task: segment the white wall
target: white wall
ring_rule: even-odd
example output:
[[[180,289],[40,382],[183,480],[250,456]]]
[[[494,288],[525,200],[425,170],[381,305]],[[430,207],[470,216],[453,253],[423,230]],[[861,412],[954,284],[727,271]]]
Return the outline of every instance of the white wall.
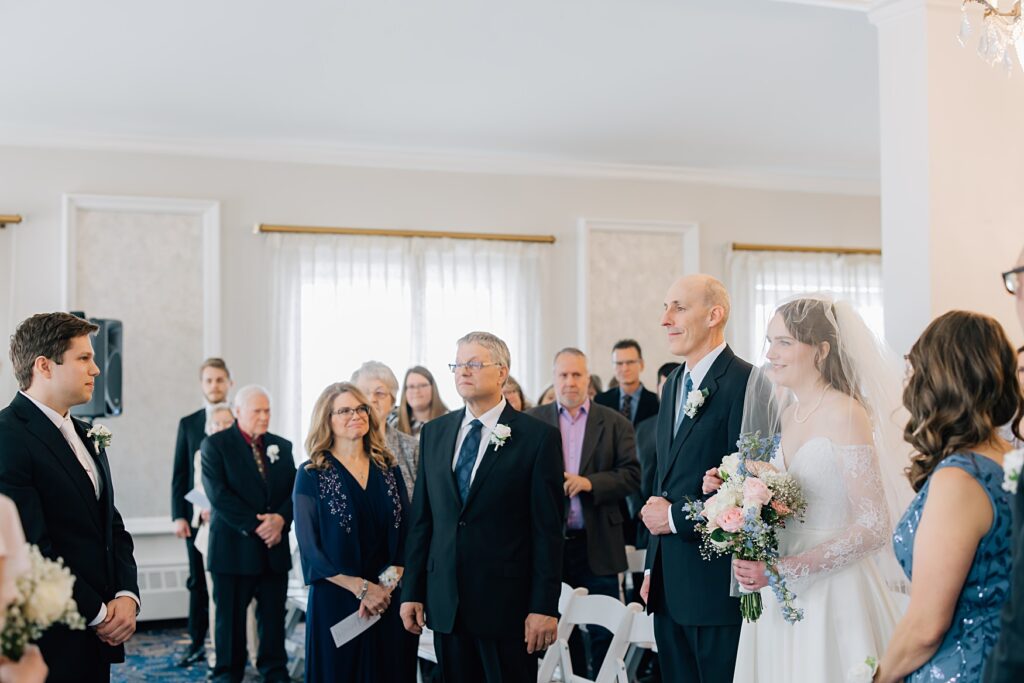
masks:
[[[497,175],[379,169],[272,162],[243,161],[121,152],[69,151],[0,147],[0,210],[24,214],[25,223],[15,226],[13,292],[10,321],[0,319],[0,338],[7,340],[14,324],[33,312],[56,309],[61,299],[58,259],[61,195],[65,192],[220,200],[222,209],[222,350],[238,382],[265,381],[269,344],[265,329],[268,253],[262,237],[251,234],[256,222],[382,228],[440,229],[555,234],[553,281],[560,294],[550,297],[552,327],[541,332],[548,353],[568,344],[578,344],[576,322],[576,226],[579,218],[699,223],[702,270],[723,276],[726,244],[735,241],[877,247],[880,243],[878,197],[809,194],[654,181]],[[0,390],[7,396],[15,389],[7,362],[0,371]],[[594,370],[607,378],[611,371],[595,360]],[[0,272],[0,286],[7,287],[8,277]]]

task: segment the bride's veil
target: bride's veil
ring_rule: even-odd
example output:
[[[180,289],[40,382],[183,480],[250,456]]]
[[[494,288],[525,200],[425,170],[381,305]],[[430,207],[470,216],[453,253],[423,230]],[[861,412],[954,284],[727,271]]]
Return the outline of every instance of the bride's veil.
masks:
[[[903,431],[908,416],[902,404],[902,370],[896,356],[870,329],[849,302],[821,293],[795,296],[779,305],[788,306],[790,321],[796,328],[810,315],[820,322],[822,311],[836,343],[829,353],[837,355],[822,371],[830,373],[831,384],[842,386],[863,405],[869,415],[889,516],[887,528],[890,533],[915,494],[904,474],[910,450],[903,440]],[[741,429],[743,433],[758,431],[764,436],[776,438],[781,434],[780,420],[784,411],[795,399],[790,391],[772,384],[763,366],[754,369],[747,387]],[[873,556],[882,575],[893,592],[909,594],[909,582],[896,561],[891,542],[887,543]]]

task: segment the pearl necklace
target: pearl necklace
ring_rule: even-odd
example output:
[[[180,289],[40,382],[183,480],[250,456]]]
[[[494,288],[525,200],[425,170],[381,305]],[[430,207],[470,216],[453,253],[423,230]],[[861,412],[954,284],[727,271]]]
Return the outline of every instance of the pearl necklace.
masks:
[[[821,394],[817,402],[807,415],[802,420],[799,416],[799,401],[794,409],[794,414],[793,418],[796,423],[801,424],[805,423],[814,413],[818,409],[822,403],[825,395],[827,392],[827,386]]]

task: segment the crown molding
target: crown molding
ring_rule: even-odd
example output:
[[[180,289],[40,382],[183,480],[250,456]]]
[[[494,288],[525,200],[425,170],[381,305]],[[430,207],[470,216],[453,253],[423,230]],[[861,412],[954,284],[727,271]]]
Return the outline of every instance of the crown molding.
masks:
[[[210,158],[420,171],[611,179],[712,185],[781,191],[869,196],[880,195],[879,178],[775,169],[702,168],[681,166],[591,162],[557,158],[440,150],[407,149],[302,141],[235,140],[117,135],[54,130],[20,129],[0,126],[0,146],[69,150],[159,154]]]

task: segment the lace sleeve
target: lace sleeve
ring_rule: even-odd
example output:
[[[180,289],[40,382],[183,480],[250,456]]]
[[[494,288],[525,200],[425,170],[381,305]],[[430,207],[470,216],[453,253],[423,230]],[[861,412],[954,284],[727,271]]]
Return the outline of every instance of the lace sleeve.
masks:
[[[779,570],[798,594],[800,586],[835,571],[872,554],[884,546],[890,534],[889,512],[883,488],[878,460],[873,446],[835,446],[835,453],[846,492],[848,510],[847,525],[830,538],[797,555],[782,558],[779,563]]]

